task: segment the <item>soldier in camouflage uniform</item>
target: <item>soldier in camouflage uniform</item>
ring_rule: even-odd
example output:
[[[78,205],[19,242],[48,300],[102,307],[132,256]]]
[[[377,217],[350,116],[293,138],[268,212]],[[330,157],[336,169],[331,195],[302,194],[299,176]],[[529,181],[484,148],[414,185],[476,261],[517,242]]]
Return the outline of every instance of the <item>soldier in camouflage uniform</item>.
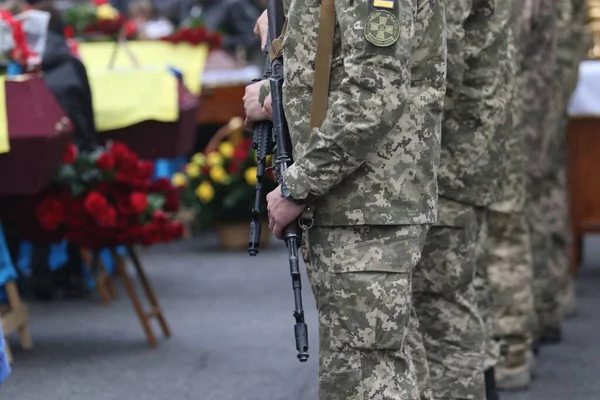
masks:
[[[440,129],[445,89],[446,54],[444,10],[442,2],[427,0],[408,2],[397,0],[335,0],[336,24],[332,62],[329,109],[324,124],[310,132],[309,121],[320,5],[317,0],[295,0],[289,5],[286,35],[283,42],[285,66],[284,107],[294,149],[295,164],[283,175],[283,183],[291,193],[291,199],[283,199],[280,187],[267,196],[270,227],[278,237],[283,227],[295,220],[309,203],[315,225],[306,234],[307,271],[317,301],[320,345],[319,398],[323,400],[361,400],[367,398],[388,400],[421,398],[413,360],[413,347],[420,344],[416,321],[411,318],[412,273],[419,259],[428,228],[437,218],[437,172],[440,142]]]
[[[487,218],[486,208],[500,199],[501,193],[498,183],[506,178],[508,171],[506,154],[507,130],[512,124],[508,105],[511,101],[514,71],[514,45],[509,21],[513,1],[479,0],[448,1],[446,10],[448,50],[447,91],[445,102],[439,180],[439,210],[438,221],[428,233],[421,260],[415,272],[414,283],[414,296],[415,308],[419,317],[426,353],[434,399],[485,399],[484,368],[493,366],[496,357],[491,340],[486,341],[486,327],[481,317],[481,311],[489,318],[489,304],[485,264],[477,265],[478,247]],[[488,398],[493,398],[493,379],[488,379]],[[477,269],[477,297],[472,280]],[[486,375],[493,378],[491,369]]]
[[[568,117],[567,112],[568,102],[575,88],[577,82],[579,63],[584,58],[589,47],[589,36],[585,34],[584,26],[585,22],[586,0],[559,0],[557,10],[557,61],[555,77],[555,95],[554,102],[557,106],[555,110],[554,134],[547,148],[547,159],[553,162],[548,164],[548,183],[551,188],[545,202],[548,206],[547,221],[548,229],[552,236],[552,250],[551,261],[548,268],[554,268],[563,275],[561,282],[561,290],[558,298],[563,315],[573,313],[575,309],[574,283],[569,272],[569,246],[571,241],[569,229],[566,178],[566,129]]]
[[[492,337],[502,350],[495,371],[497,389],[522,389],[528,387],[531,377],[533,356],[531,349],[536,321],[533,291],[533,269],[529,231],[524,213],[525,197],[525,163],[523,125],[527,116],[522,112],[525,86],[524,77],[520,71],[529,67],[525,62],[525,44],[528,39],[532,7],[532,0],[521,0],[516,2],[512,21],[516,45],[515,70],[516,82],[511,109],[513,118],[513,126],[505,126],[506,134],[509,138],[506,149],[510,158],[508,178],[501,183],[503,195],[500,201],[490,206],[487,222],[487,235],[482,251],[480,262],[486,266],[490,292],[491,307]]]
[[[526,164],[526,215],[531,237],[534,278],[534,296],[538,324],[535,336],[541,337],[549,332],[559,332],[562,321],[556,293],[560,292],[562,274],[549,266],[552,254],[552,240],[547,228],[547,209],[544,205],[549,189],[546,170],[548,163],[545,149],[553,131],[553,85],[556,61],[556,10],[557,0],[527,0],[525,12],[532,14],[523,26],[519,48],[523,55],[520,79],[523,89],[520,94],[523,115],[521,127],[525,140]]]

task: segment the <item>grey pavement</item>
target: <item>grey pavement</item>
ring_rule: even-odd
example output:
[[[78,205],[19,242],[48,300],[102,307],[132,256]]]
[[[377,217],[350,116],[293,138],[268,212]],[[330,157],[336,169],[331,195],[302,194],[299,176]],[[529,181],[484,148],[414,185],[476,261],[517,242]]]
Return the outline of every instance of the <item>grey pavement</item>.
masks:
[[[104,306],[96,295],[84,300],[31,304],[34,348],[27,352],[20,351],[16,338],[11,339],[15,360],[13,375],[0,388],[0,399],[19,400],[317,400],[316,388],[317,368],[316,319],[311,291],[305,284],[304,294],[312,356],[305,365],[297,362],[293,337],[292,292],[284,247],[277,245],[253,258],[243,253],[224,253],[216,250],[214,238],[204,238],[156,248],[141,254],[173,332],[173,338],[162,339],[157,349],[147,347],[142,331],[123,289],[119,286],[119,298],[110,306]],[[600,328],[600,268],[594,268],[594,264],[600,264],[600,240],[590,240],[587,245],[586,264],[578,283],[578,316],[566,324],[564,344],[543,350],[539,362],[539,377],[529,392],[502,395],[502,400],[596,400],[600,398],[600,347],[594,343]]]

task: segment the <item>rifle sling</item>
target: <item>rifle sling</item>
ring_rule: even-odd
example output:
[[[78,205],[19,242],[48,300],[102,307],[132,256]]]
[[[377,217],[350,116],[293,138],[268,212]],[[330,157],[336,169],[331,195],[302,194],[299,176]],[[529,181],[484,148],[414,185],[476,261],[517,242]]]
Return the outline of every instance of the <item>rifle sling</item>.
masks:
[[[321,8],[319,25],[318,30],[317,46],[315,60],[315,67],[312,98],[310,121],[310,132],[314,128],[320,128],[325,118],[328,106],[329,88],[331,69],[331,64],[335,27],[335,7],[334,0],[321,0]]]

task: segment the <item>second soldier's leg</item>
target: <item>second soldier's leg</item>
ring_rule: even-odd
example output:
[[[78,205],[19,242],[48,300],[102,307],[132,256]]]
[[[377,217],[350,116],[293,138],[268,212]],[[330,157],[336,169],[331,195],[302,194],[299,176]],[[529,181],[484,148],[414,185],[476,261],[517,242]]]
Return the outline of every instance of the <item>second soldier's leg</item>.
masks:
[[[474,289],[472,283],[475,266],[475,249],[477,234],[477,223],[475,212],[472,208],[470,214],[452,226],[433,226],[427,237],[421,261],[415,270],[413,298],[425,347],[434,399],[438,400],[457,399],[484,400],[485,396],[483,364],[484,352],[484,327],[476,306]]]

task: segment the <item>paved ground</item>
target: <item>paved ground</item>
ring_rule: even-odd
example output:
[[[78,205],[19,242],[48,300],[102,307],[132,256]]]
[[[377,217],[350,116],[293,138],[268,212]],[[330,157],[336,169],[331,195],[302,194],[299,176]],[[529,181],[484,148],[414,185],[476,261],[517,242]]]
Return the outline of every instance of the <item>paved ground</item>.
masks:
[[[293,324],[291,288],[284,251],[278,247],[251,258],[244,254],[223,254],[211,249],[212,242],[201,245],[196,241],[155,249],[143,255],[146,266],[175,335],[154,350],[148,348],[131,306],[121,289],[119,299],[110,307],[103,306],[96,296],[86,300],[31,305],[34,350],[22,353],[13,339],[15,361],[13,374],[0,390],[2,399],[25,400],[316,400],[316,323],[312,297],[307,287],[305,297],[311,343],[311,358],[307,364],[300,364],[295,358],[292,328]],[[539,379],[528,393],[503,395],[502,400],[598,400],[600,391],[600,346],[594,345],[600,326],[600,290],[600,269],[590,267],[583,270],[578,289],[580,314],[566,326],[565,342],[558,347],[544,349],[540,362]],[[588,243],[588,264],[600,263],[600,240]]]

